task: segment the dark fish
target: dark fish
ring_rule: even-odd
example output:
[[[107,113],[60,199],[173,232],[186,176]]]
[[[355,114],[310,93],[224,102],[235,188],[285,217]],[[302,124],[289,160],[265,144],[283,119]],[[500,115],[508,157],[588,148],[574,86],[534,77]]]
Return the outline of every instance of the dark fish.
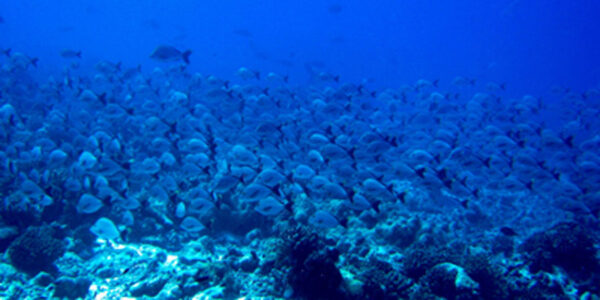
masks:
[[[191,49],[183,52],[172,46],[160,45],[153,52],[150,56],[150,58],[161,61],[169,62],[183,60],[186,64],[190,64],[189,57],[191,54]]]
[[[39,60],[39,58],[35,57],[31,58],[29,58],[29,61],[32,66],[37,68],[37,64]]]
[[[1,16],[0,17],[0,24],[4,24],[5,22],[4,18]]]
[[[142,66],[140,65],[136,66],[138,67],[126,69],[123,73],[122,78],[124,80],[128,80],[141,73],[141,70]]]
[[[77,51],[69,49],[63,49],[60,53],[60,55],[64,58],[81,58],[81,51]]]

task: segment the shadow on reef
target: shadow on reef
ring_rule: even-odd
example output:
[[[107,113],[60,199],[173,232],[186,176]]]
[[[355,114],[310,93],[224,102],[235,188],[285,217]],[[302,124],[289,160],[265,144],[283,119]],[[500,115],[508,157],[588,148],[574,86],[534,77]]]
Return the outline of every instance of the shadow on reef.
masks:
[[[513,253],[511,248],[496,252],[498,242],[506,242],[505,239],[493,239],[489,250],[482,249],[474,250],[461,242],[439,245],[422,245],[417,243],[405,249],[402,264],[395,264],[373,257],[363,260],[352,260],[353,253],[342,253],[335,248],[336,243],[300,225],[283,232],[278,251],[278,258],[273,268],[281,270],[291,291],[286,292],[285,297],[296,297],[302,299],[395,299],[403,298],[418,299],[513,299],[561,299],[574,290],[587,291],[588,295],[598,292],[598,288],[592,284],[599,279],[600,271],[592,232],[576,223],[559,223],[546,231],[535,233],[524,241],[514,254],[522,258],[522,263],[508,266],[497,263],[498,255],[505,255]],[[346,263],[351,262],[356,275],[354,280],[360,282],[359,288],[353,287],[343,275],[339,267],[340,256],[346,256]],[[560,276],[562,269],[572,277],[572,282]]]

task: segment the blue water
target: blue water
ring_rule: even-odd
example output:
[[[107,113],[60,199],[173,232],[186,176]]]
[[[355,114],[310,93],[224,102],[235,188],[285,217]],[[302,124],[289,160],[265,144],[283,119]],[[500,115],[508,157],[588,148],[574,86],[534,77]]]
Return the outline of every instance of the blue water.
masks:
[[[84,54],[82,65],[92,65],[100,59],[121,61],[126,65],[142,64],[148,71],[157,65],[147,58],[156,45],[165,43],[194,50],[190,70],[230,77],[240,65],[287,74],[296,82],[304,82],[307,76],[304,67],[305,62],[321,62],[328,71],[339,74],[346,81],[357,82],[366,78],[381,87],[393,87],[403,83],[411,83],[420,78],[438,79],[447,82],[458,75],[476,78],[481,81],[507,82],[515,93],[543,94],[554,84],[580,90],[599,85],[600,37],[598,33],[600,4],[592,0],[574,1],[380,1],[373,3],[362,1],[252,1],[179,1],[175,4],[168,1],[64,1],[21,1],[0,3],[0,11],[5,22],[0,29],[2,33],[1,47],[11,47],[41,58],[42,68],[49,72],[62,63],[57,54],[63,48],[80,49]]]
[[[564,299],[600,299],[600,12],[600,1],[471,1],[356,1],[240,1],[22,0],[0,2],[0,299],[236,299]]]

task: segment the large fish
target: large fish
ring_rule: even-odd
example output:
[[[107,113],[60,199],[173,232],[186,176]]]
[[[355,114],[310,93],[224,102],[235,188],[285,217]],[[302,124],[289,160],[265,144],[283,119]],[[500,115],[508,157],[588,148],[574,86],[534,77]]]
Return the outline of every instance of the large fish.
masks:
[[[172,46],[164,45],[160,45],[154,50],[150,56],[150,58],[160,61],[169,62],[183,61],[185,64],[189,64],[190,62],[189,58],[192,52],[189,50],[183,51],[183,52]]]

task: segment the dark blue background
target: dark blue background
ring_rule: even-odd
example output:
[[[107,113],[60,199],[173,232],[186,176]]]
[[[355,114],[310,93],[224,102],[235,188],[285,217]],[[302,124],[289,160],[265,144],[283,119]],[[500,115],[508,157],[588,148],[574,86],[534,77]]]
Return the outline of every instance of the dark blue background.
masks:
[[[0,2],[0,14],[6,22],[0,25],[0,47],[14,49],[40,58],[40,72],[53,72],[66,63],[58,54],[63,47],[83,51],[82,67],[91,66],[99,60],[122,61],[125,66],[143,65],[145,72],[160,64],[147,58],[157,44],[171,44],[180,48],[193,50],[191,70],[231,78],[239,66],[288,74],[297,83],[304,83],[308,76],[304,66],[308,62],[341,76],[342,80],[357,82],[365,78],[371,80],[374,87],[395,87],[405,83],[413,83],[420,78],[439,79],[442,84],[448,84],[458,75],[477,78],[480,84],[490,81],[506,82],[513,93],[542,94],[555,85],[581,90],[600,85],[600,2],[593,0],[563,1],[543,0],[521,1],[394,1],[388,0],[366,1],[286,1],[278,0],[238,1],[226,0],[194,1],[152,1],[114,0],[92,1],[68,0],[46,1],[21,0]]]

